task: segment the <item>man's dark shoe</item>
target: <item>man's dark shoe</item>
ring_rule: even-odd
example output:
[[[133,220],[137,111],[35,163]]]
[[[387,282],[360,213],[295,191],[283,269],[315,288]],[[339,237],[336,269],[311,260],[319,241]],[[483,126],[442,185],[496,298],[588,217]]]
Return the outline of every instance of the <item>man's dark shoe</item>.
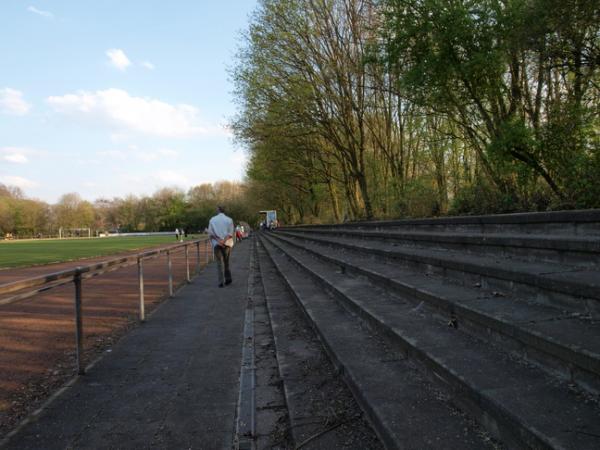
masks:
[[[231,284],[232,282],[231,278],[230,280],[228,280],[224,283],[227,285]]]
[[[222,284],[221,282],[218,286],[219,288],[223,288],[224,286],[223,282]]]

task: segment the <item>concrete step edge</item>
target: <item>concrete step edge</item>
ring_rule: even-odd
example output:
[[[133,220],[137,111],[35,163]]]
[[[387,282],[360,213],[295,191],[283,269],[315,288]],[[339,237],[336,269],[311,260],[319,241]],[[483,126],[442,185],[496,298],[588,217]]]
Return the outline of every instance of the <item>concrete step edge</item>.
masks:
[[[286,285],[290,293],[303,313],[306,319],[317,336],[330,360],[335,367],[339,370],[344,380],[352,392],[355,398],[365,413],[377,434],[380,439],[388,449],[397,449],[393,432],[386,424],[385,418],[380,415],[378,410],[370,405],[360,391],[356,382],[352,378],[342,362],[338,357],[326,338],[316,324],[309,311],[306,310],[302,301],[297,292],[293,289],[293,285],[277,263],[266,245],[263,244],[266,252],[272,264],[273,264]]]
[[[439,256],[420,255],[402,250],[396,247],[388,250],[381,250],[344,242],[332,242],[324,239],[306,235],[295,235],[291,233],[283,233],[289,236],[327,244],[375,255],[379,255],[389,259],[399,259],[418,263],[488,277],[525,285],[534,288],[575,298],[591,299],[596,304],[591,306],[591,310],[600,309],[600,290],[597,286],[566,280],[559,281],[533,274],[504,268],[499,268],[461,260],[456,255],[446,258]],[[578,299],[572,304],[581,304]],[[586,303],[583,310],[589,307]]]
[[[600,209],[588,209],[586,210],[569,210],[559,211],[495,214],[471,216],[457,216],[426,218],[408,219],[373,220],[369,221],[364,220],[333,225],[312,225],[325,228],[332,227],[379,226],[427,225],[522,225],[559,224],[565,226],[600,222]]]
[[[383,413],[378,404],[371,401],[368,395],[361,391],[361,386],[360,379],[356,377],[351,368],[345,364],[343,358],[340,358],[336,350],[335,345],[330,342],[327,336],[316,323],[316,319],[306,307],[299,292],[294,288],[294,284],[279,264],[269,248],[269,246],[276,248],[272,244],[263,242],[263,246],[270,261],[274,266],[294,299],[301,310],[317,336],[330,360],[339,371],[342,377],[350,389],[356,400],[369,420],[380,439],[388,449],[397,449],[401,448],[396,441],[396,437],[398,424],[391,423],[387,416]]]
[[[557,252],[574,252],[589,253],[591,257],[600,252],[600,236],[586,237],[577,236],[567,237],[563,235],[531,234],[527,235],[519,234],[484,233],[446,232],[426,232],[370,230],[334,229],[324,229],[304,227],[290,229],[295,233],[314,233],[326,235],[337,235],[354,236],[364,238],[374,238],[394,241],[395,240],[405,241],[426,242],[437,244],[466,244],[476,246],[498,246],[508,248],[514,247],[556,251]],[[286,233],[286,228],[277,231]]]
[[[280,340],[279,334],[272,328],[273,336],[278,364],[278,372],[283,385],[284,395],[290,423],[290,431],[295,446],[305,441],[305,437],[301,434],[300,429],[306,427],[306,418],[302,413],[298,414],[297,412],[302,410],[302,406],[305,401],[304,397],[299,397],[297,393],[299,386],[306,387],[299,384],[298,380],[288,380],[284,375],[281,365],[287,365],[294,364],[294,356],[290,356],[286,353],[285,346]],[[266,307],[272,327],[280,327],[284,324],[279,322],[281,313],[274,312],[273,308],[270,289],[277,283],[281,283],[290,299],[307,322],[311,328],[312,332],[316,335],[319,342],[319,352],[325,352],[321,339],[312,326],[312,322],[306,318],[306,312],[298,303],[291,292],[289,287],[282,278],[277,268],[272,261],[266,249],[261,243],[261,249],[257,249],[257,258],[259,262],[261,277],[264,290]],[[266,281],[263,274],[270,269],[263,267],[266,265],[272,265],[275,272],[277,272],[277,281]],[[376,432],[377,437],[382,440],[380,435]],[[327,352],[326,357],[331,360]],[[340,369],[332,364],[333,368]]]
[[[489,327],[493,331],[508,339],[512,339],[563,362],[566,370],[570,370],[570,365],[574,365],[587,372],[591,372],[597,378],[591,393],[598,394],[600,386],[600,354],[571,346],[557,341],[551,337],[538,333],[534,333],[525,327],[506,321],[464,305],[457,304],[448,299],[443,298],[427,290],[412,285],[397,279],[392,280],[372,270],[355,265],[341,259],[325,255],[317,251],[286,240],[288,244],[309,252],[315,256],[337,266],[343,266],[347,269],[356,273],[385,284],[402,295],[413,295],[427,304],[448,314],[448,320],[453,313],[458,320],[462,316],[479,324],[483,327]],[[581,387],[590,390],[589,386],[582,383]]]
[[[487,420],[481,423],[486,426],[493,432],[496,427],[504,430],[500,433],[504,436],[510,435],[513,430],[518,429],[517,436],[522,439],[521,445],[537,448],[560,448],[560,446],[540,430],[530,425],[525,417],[520,416],[509,410],[484,393],[480,392],[465,379],[418,347],[414,343],[400,335],[387,324],[383,322],[371,312],[364,309],[346,294],[333,285],[320,274],[315,272],[297,259],[270,238],[269,242],[281,250],[294,261],[296,265],[306,272],[325,288],[331,292],[357,314],[395,339],[399,339],[406,348],[411,356],[428,367],[450,387],[452,391],[464,393],[466,399],[456,399],[460,407],[467,407],[475,417],[487,417]]]

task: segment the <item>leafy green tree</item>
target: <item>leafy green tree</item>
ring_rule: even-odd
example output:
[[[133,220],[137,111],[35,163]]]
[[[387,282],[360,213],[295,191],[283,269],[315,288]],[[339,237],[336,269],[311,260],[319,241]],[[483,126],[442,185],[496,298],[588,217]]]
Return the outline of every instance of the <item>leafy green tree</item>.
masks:
[[[516,201],[526,200],[527,194],[522,188],[526,185],[536,188],[535,177],[542,179],[561,203],[574,200],[574,184],[599,148],[593,138],[597,122],[598,90],[598,51],[600,24],[598,3],[589,1],[515,0],[506,1],[388,0],[383,2],[386,19],[384,32],[389,64],[394,66],[404,93],[412,101],[425,106],[455,123],[460,128],[462,137],[477,154],[479,163],[487,176],[501,192]]]

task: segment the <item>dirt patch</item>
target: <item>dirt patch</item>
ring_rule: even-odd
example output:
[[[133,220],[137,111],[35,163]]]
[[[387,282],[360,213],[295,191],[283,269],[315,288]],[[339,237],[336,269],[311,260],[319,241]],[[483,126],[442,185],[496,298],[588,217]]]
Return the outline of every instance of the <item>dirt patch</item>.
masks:
[[[74,286],[70,283],[10,305],[0,306],[0,435],[7,433],[69,379],[76,374],[75,353]],[[112,347],[116,341],[138,322],[139,300],[137,266],[129,266],[83,281],[83,302],[84,360],[87,364]],[[167,261],[166,254],[158,258],[144,262],[145,293],[146,312],[150,313],[168,294]],[[0,270],[0,284],[45,274],[115,258],[124,255],[115,255],[108,257],[92,258],[73,262],[26,268]],[[174,286],[185,283],[186,272],[185,255],[183,249],[172,252]],[[190,264],[192,275],[196,267],[196,252],[190,248]],[[207,254],[201,244],[201,268],[205,265]]]

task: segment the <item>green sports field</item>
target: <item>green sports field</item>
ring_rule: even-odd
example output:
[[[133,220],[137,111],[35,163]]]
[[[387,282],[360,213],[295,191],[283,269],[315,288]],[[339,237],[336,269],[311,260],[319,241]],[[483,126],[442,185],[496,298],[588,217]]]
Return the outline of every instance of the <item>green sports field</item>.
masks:
[[[0,241],[0,268],[21,267],[73,260],[84,258],[108,255],[167,244],[177,244],[173,236],[145,236],[131,237],[116,237],[80,239],[9,241]]]

